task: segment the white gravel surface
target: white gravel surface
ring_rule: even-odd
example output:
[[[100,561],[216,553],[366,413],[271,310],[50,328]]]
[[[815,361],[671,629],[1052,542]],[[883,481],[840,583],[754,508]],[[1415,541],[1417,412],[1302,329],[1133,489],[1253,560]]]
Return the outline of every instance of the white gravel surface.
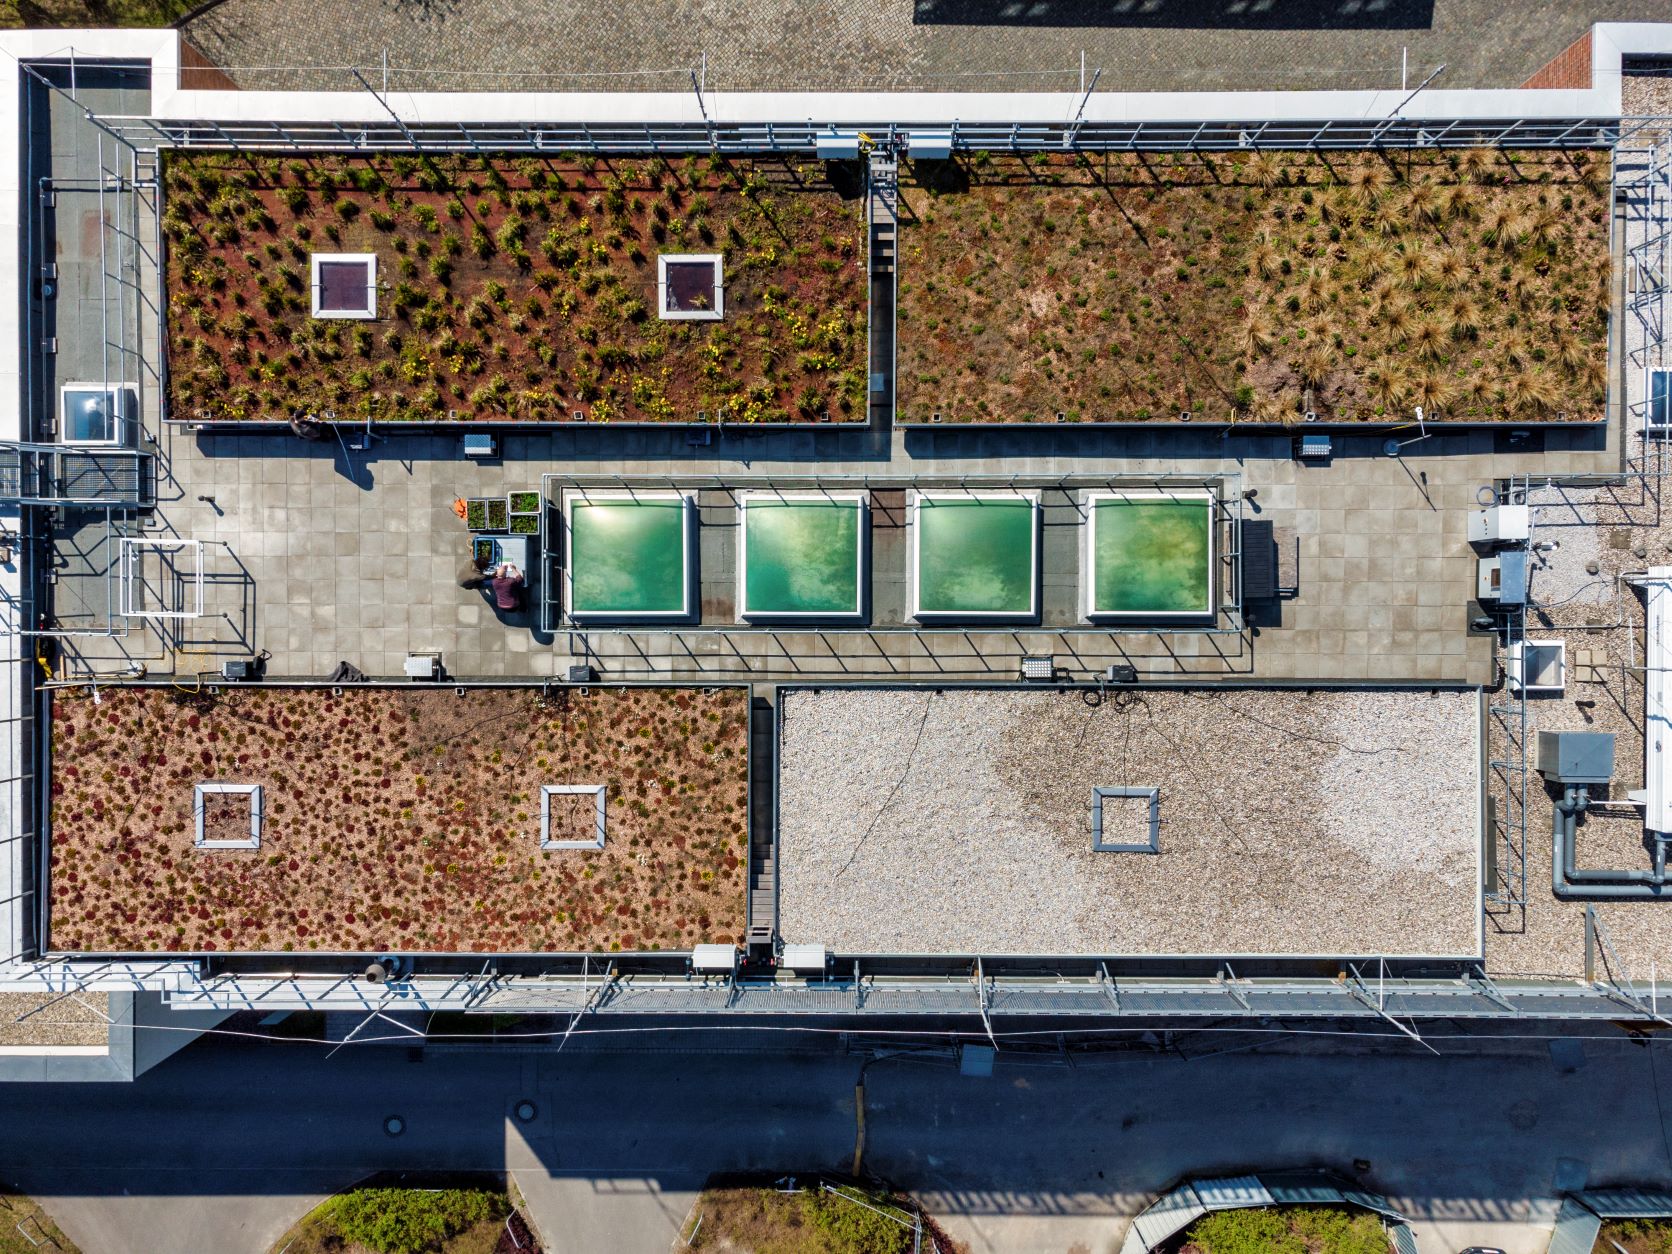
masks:
[[[1651,566],[1672,565],[1672,518],[1662,506],[1663,480],[1594,488],[1542,488],[1532,491],[1535,542],[1558,540],[1560,547],[1544,555],[1530,585],[1537,607],[1527,617],[1530,638],[1565,640],[1569,673],[1565,692],[1528,702],[1530,749],[1541,731],[1593,731],[1615,735],[1615,769],[1609,794],[1617,799],[1644,785],[1643,594],[1622,578]],[[1494,976],[1579,976],[1584,967],[1584,903],[1558,901],[1551,892],[1552,804],[1550,788],[1534,773],[1530,779],[1524,838],[1526,906],[1489,905],[1486,912],[1486,968]],[[1604,902],[1598,906],[1622,980],[1643,980],[1672,971],[1672,902]],[[1592,868],[1648,869],[1650,861],[1640,812],[1618,805],[1591,810],[1578,830],[1579,864]],[[1500,842],[1499,862],[1513,896],[1520,894],[1522,872],[1512,840]],[[1515,758],[1512,743],[1495,719],[1488,721],[1491,758]],[[1596,560],[1599,574],[1590,577],[1583,569],[1584,560]],[[1581,650],[1591,653],[1592,667],[1580,667]],[[1501,799],[1504,785],[1496,778],[1489,787]],[[1591,595],[1600,585],[1605,597]]]
[[[1622,113],[1628,117],[1672,117],[1672,77],[1657,75],[1624,75],[1622,79]]]
[[[1479,697],[1475,691],[1311,691],[1249,688],[1187,691],[1128,690],[1095,705],[1095,692],[905,689],[794,691],[782,694],[779,873],[782,933],[789,942],[819,942],[845,952],[1033,954],[1269,954],[1473,956],[1479,954]],[[1098,785],[1160,788],[1161,854],[1092,852],[1090,790]]]
[[[106,994],[89,992],[70,998],[34,993],[0,993],[0,1048],[34,1049],[65,1046],[107,1046],[109,1041],[108,1002]]]

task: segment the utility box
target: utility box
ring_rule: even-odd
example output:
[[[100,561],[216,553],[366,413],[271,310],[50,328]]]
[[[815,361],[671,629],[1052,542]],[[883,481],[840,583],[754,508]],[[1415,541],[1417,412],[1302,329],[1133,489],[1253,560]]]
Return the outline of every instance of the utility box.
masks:
[[[1297,460],[1308,461],[1327,461],[1331,459],[1333,451],[1331,436],[1324,434],[1306,434],[1296,438],[1294,455]]]
[[[823,944],[786,944],[783,949],[779,962],[780,968],[792,971],[802,975],[823,975],[827,969],[828,955]]]
[[[698,944],[692,948],[691,959],[692,971],[700,973],[731,973],[736,970],[738,954],[735,947],[727,944]]]
[[[1476,544],[1524,544],[1530,537],[1530,524],[1529,507],[1524,504],[1502,504],[1488,507],[1470,515],[1468,522],[1468,540]]]
[[[404,673],[407,678],[416,681],[433,681],[439,678],[440,668],[440,657],[436,654],[413,654],[406,657],[404,663]]]
[[[1566,784],[1599,784],[1609,782],[1613,777],[1615,737],[1612,733],[1562,731],[1558,732],[1540,731],[1537,738],[1536,751],[1536,768],[1547,781]]]
[[[851,160],[859,157],[861,144],[858,132],[821,133],[815,137],[815,146],[816,156],[822,160]]]
[[[929,159],[940,160],[950,159],[953,147],[953,137],[951,131],[912,131],[907,134],[908,149],[913,158],[923,160]]]
[[[1523,550],[1508,550],[1478,559],[1477,600],[1507,606],[1524,606],[1527,601],[1527,553]]]

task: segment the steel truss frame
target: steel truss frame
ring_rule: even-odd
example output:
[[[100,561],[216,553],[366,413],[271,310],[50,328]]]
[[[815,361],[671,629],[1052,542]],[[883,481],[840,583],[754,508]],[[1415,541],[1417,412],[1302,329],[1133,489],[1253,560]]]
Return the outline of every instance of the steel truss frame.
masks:
[[[1492,980],[1476,965],[1448,977],[1392,976],[1384,963],[1372,968],[1344,967],[1338,977],[1237,976],[1224,968],[1210,976],[1111,975],[1103,963],[1093,973],[1007,972],[983,961],[941,976],[906,976],[868,969],[864,960],[835,964],[827,978],[791,981],[745,974],[710,978],[657,972],[622,972],[609,956],[572,973],[527,975],[503,973],[490,962],[475,970],[449,974],[418,974],[370,985],[357,970],[321,974],[211,972],[203,961],[51,961],[0,967],[0,989],[57,996],[106,991],[157,991],[168,1006],[181,1010],[339,1010],[370,1016],[405,1012],[542,1013],[579,1016],[827,1016],[968,1018],[976,1030],[1002,1031],[1006,1019],[1110,1020],[1332,1018],[1390,1023],[1402,1034],[1420,1042],[1422,1023],[1439,1018],[1506,1021],[1573,1019],[1662,1023],[1656,989],[1641,980],[1623,986],[1613,977],[1588,981]]]
[[[1559,148],[1614,147],[1636,135],[1654,119],[1604,117],[1448,119],[1377,118],[1249,121],[1034,121],[1006,123],[890,123],[827,121],[592,123],[404,120],[392,110],[389,121],[252,121],[105,115],[93,119],[111,134],[134,147],[302,151],[559,152],[814,152],[820,138],[866,134],[886,146],[907,143],[913,130],[939,132],[958,150],[1227,151],[1254,149],[1307,149],[1422,148],[1494,146]]]

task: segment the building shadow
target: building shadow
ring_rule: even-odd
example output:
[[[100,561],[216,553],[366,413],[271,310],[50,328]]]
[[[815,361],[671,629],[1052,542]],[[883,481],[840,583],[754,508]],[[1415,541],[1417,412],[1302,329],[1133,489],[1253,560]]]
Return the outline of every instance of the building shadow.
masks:
[[[913,0],[913,25],[982,25],[1030,27],[1267,30],[1412,30],[1432,28],[1434,0]]]

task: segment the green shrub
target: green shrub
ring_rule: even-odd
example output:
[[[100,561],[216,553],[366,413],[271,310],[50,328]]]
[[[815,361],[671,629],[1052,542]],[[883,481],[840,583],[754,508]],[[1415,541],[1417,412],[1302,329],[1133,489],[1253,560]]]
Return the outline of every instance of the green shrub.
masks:
[[[1188,1235],[1190,1242],[1207,1254],[1307,1254],[1305,1246],[1299,1237],[1291,1231],[1285,1217],[1276,1211],[1265,1209],[1248,1209],[1212,1212],[1193,1224]]]
[[[1664,1220],[1655,1219],[1641,1220],[1629,1219],[1608,1222],[1600,1233],[1603,1238],[1624,1242],[1633,1242],[1636,1248],[1652,1251],[1656,1254],[1672,1254],[1672,1225]]]
[[[1214,1212],[1195,1222],[1187,1232],[1187,1245],[1209,1254],[1389,1254],[1390,1244],[1377,1217],[1369,1213],[1322,1206],[1279,1209],[1244,1209]]]
[[[820,1190],[798,1195],[802,1205],[804,1222],[824,1235],[831,1250],[849,1254],[908,1254],[912,1246],[912,1228],[874,1210],[880,1199],[866,1196],[864,1204],[832,1196]],[[909,1223],[909,1219],[903,1211],[898,1216]]]
[[[503,1218],[509,1211],[509,1203],[502,1194],[473,1189],[449,1189],[430,1191],[395,1189],[359,1189],[330,1200],[321,1211],[346,1240],[360,1243],[381,1254],[419,1254],[478,1223]]]

